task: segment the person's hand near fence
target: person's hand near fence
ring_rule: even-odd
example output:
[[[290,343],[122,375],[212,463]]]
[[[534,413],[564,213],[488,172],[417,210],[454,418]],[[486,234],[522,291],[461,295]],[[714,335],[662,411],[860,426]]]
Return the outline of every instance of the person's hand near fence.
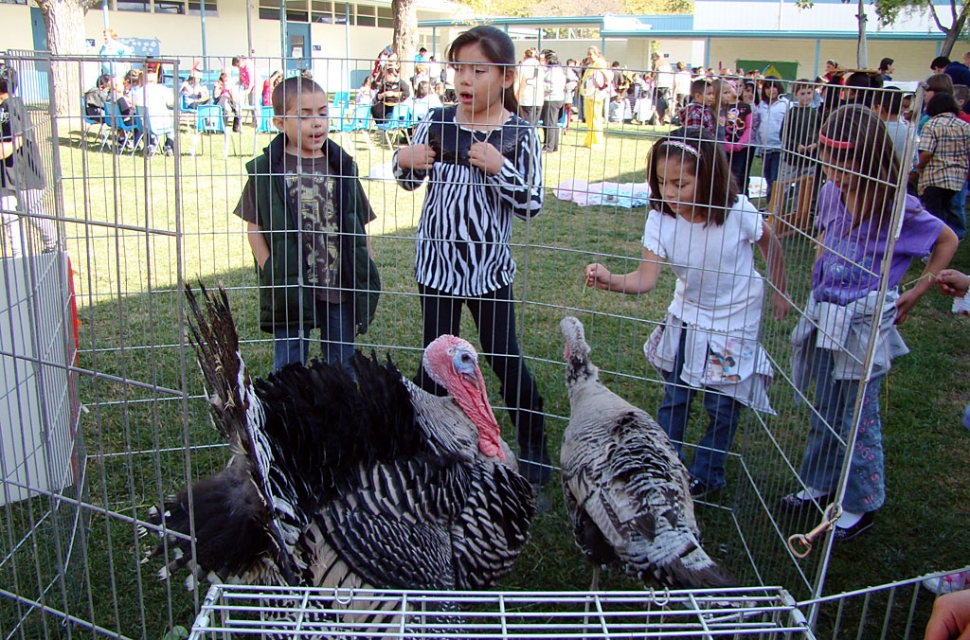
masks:
[[[935,601],[932,614],[925,631],[924,640],[970,640],[970,590],[963,590],[943,595]]]

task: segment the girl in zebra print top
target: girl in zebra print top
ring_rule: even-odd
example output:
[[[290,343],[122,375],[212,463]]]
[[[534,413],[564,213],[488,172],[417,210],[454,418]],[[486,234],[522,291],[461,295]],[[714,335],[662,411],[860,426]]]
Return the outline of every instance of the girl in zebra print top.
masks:
[[[515,51],[511,40],[501,29],[481,25],[461,34],[450,46],[447,59],[456,70],[457,106],[432,110],[417,127],[411,146],[400,149],[394,156],[394,172],[400,186],[415,191],[427,178],[428,187],[417,233],[417,253],[415,271],[421,297],[424,346],[443,334],[458,335],[463,304],[473,314],[485,356],[502,383],[501,391],[518,434],[521,472],[532,481],[541,485],[548,480],[551,469],[544,428],[541,396],[520,354],[516,339],[512,287],[516,266],[510,251],[512,216],[528,220],[541,212],[543,190],[540,143],[533,127],[518,117],[513,88],[515,81]],[[420,368],[415,380],[424,389],[441,395],[445,394]]]

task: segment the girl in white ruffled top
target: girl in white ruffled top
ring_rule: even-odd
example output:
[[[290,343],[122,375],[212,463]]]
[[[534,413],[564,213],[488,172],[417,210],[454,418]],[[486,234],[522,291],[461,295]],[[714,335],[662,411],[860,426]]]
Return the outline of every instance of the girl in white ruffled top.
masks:
[[[704,405],[710,418],[705,434],[697,446],[689,468],[691,495],[698,497],[726,486],[726,459],[736,431],[741,405],[771,413],[766,390],[774,372],[758,340],[764,294],[764,280],[755,267],[753,248],[756,244],[765,257],[774,288],[772,303],[775,318],[784,319],[789,309],[784,260],[780,244],[768,224],[745,196],[739,195],[724,154],[711,133],[698,126],[678,129],[654,145],[647,165],[652,207],[645,224],[642,259],[637,269],[625,275],[613,274],[601,264],[586,265],[585,276],[588,286],[631,294],[648,293],[654,288],[665,260],[677,276],[676,289],[665,319],[643,347],[648,358],[665,378],[665,395],[656,417],[680,454],[693,398],[698,390],[704,390]]]

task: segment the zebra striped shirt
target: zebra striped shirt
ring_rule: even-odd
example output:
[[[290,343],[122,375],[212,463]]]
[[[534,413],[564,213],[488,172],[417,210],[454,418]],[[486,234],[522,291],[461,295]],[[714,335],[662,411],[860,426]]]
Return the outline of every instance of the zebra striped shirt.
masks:
[[[416,236],[415,276],[418,283],[457,296],[467,297],[483,295],[512,283],[516,269],[510,246],[513,216],[526,220],[537,216],[542,209],[543,187],[540,144],[534,128],[525,121],[512,113],[501,128],[490,131],[474,131],[455,123],[456,107],[432,110],[417,126],[412,144],[430,144],[436,151],[436,162],[429,172],[403,170],[398,166],[396,152],[393,163],[398,184],[410,191],[417,189],[427,177],[428,187]],[[487,141],[496,146],[506,159],[498,175],[490,175],[470,165],[467,154],[472,142]]]

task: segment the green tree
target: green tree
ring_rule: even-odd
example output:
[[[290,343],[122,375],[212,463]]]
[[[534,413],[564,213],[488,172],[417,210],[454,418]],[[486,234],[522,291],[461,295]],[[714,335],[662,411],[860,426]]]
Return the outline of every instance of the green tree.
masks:
[[[961,36],[966,34],[967,26],[967,19],[970,14],[970,0],[950,0],[949,7],[949,15],[941,19],[937,8],[932,0],[875,0],[875,8],[880,20],[884,24],[893,24],[900,14],[911,13],[924,14],[929,13],[938,29],[946,35],[944,42],[941,48],[941,55],[949,57],[953,47]],[[944,19],[948,20],[948,25],[944,23]]]
[[[85,46],[84,16],[89,9],[100,5],[100,0],[33,0],[44,17],[49,50],[53,56],[67,56],[84,54]],[[82,91],[77,65],[63,62],[53,62],[50,69],[53,77],[54,97],[58,117],[72,114],[75,110],[77,100]]]

